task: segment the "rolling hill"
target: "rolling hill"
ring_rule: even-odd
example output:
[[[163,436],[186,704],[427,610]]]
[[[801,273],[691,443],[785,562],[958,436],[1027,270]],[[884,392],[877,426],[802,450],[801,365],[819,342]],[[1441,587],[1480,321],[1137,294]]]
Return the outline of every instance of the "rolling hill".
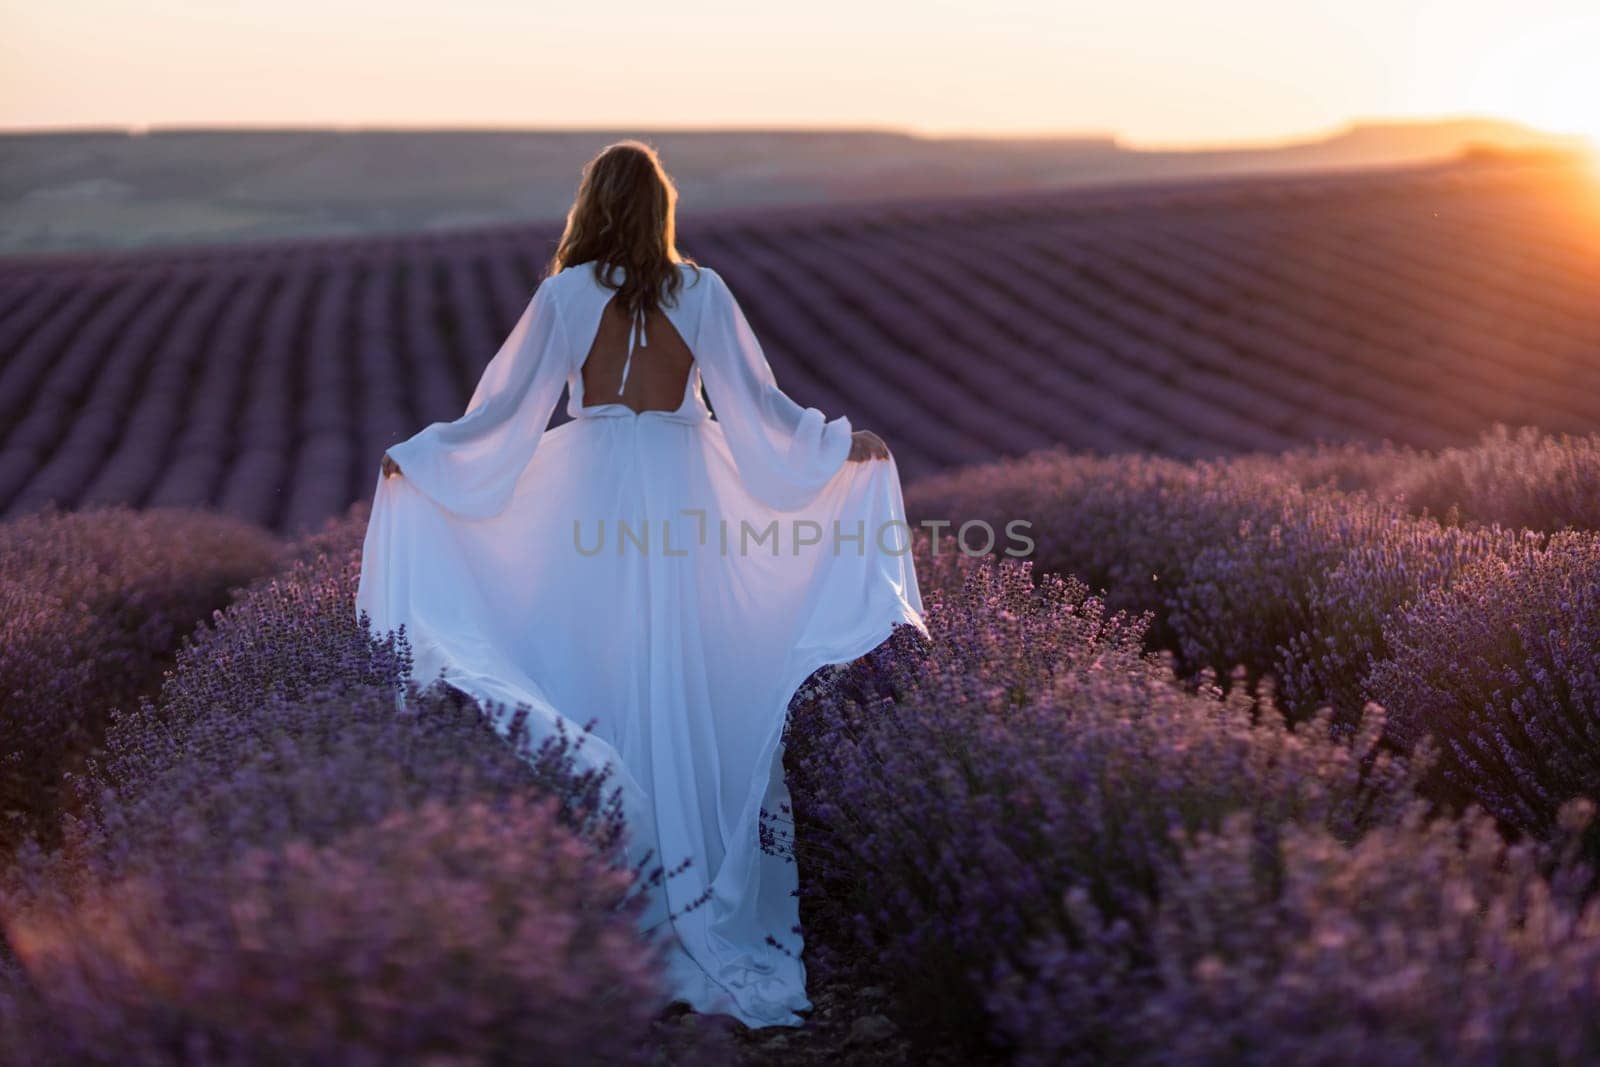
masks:
[[[753,322],[781,384],[796,398],[883,434],[907,479],[953,466],[1053,445],[1105,453],[1134,450],[1186,457],[1284,449],[1318,440],[1380,440],[1429,447],[1469,440],[1495,421],[1564,432],[1600,430],[1600,182],[1574,163],[1487,158],[1415,168],[1180,181],[1028,193],[733,211],[685,220],[683,250],[724,273]],[[525,303],[558,232],[547,224],[408,235],[318,239],[0,260],[0,513],[13,517],[44,504],[209,505],[282,531],[303,530],[370,493],[383,449],[431,421],[458,416],[482,368]]]
[[[231,129],[74,130],[0,135],[0,255],[323,236],[354,236],[560,221],[569,207],[581,165],[608,142],[643,135],[660,149],[679,186],[686,218],[713,209],[859,203],[912,196],[989,195],[1127,182],[1413,164],[1442,161],[1473,147],[1582,152],[1582,139],[1550,134],[1499,118],[1367,121],[1290,143],[1202,148],[1135,148],[1110,135],[955,137],[923,136],[892,129],[691,130],[347,129]]]

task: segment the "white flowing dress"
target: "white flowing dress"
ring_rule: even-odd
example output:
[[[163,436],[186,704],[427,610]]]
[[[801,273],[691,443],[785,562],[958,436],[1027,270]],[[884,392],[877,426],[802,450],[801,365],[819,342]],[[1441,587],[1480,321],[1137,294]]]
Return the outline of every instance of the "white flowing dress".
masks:
[[[377,479],[356,601],[380,634],[405,624],[419,682],[442,678],[494,709],[530,708],[535,738],[598,720],[580,749],[585,766],[609,768],[623,794],[630,858],[686,869],[655,888],[641,927],[667,939],[671,995],[702,1012],[727,1012],[752,1027],[801,1024],[807,1008],[794,860],[761,848],[762,827],[782,840],[793,833],[782,763],[782,733],[791,699],[812,671],[865,655],[902,623],[926,631],[894,459],[849,463],[850,420],[800,406],[780,390],[757,339],[729,288],[715,270],[681,265],[684,286],[663,312],[694,355],[684,399],[676,410],[638,412],[620,403],[584,405],[582,366],[613,293],[585,262],[544,279],[483,375],[462,417],[435,423],[388,450],[403,474]],[[571,421],[546,429],[564,384]],[[630,360],[649,359],[650,347],[630,342]]]

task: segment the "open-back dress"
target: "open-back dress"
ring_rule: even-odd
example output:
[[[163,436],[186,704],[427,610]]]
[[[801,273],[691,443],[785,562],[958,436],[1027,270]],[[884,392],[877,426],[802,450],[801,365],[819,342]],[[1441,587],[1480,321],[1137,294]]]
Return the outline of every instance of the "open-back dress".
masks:
[[[621,788],[631,858],[688,869],[655,887],[643,926],[668,938],[670,995],[700,1011],[729,1013],[751,1026],[799,1025],[808,1008],[794,861],[761,847],[762,815],[787,812],[781,739],[790,700],[812,671],[860,657],[905,623],[926,631],[894,459],[850,463],[851,423],[797,404],[780,389],[753,331],[725,281],[712,269],[681,264],[683,287],[660,308],[693,355],[688,384],[677,409],[636,411],[623,403],[584,404],[582,368],[615,291],[601,283],[590,261],[546,277],[483,374],[462,417],[433,424],[388,450],[403,474],[377,478],[356,603],[380,633],[405,625],[419,681],[443,680],[483,702],[502,731],[516,705],[528,706],[536,740],[563,724],[574,737],[597,719],[579,751],[586,766],[612,768],[611,785]],[[546,429],[564,384],[571,421]],[[634,367],[651,355],[648,343],[628,352]]]

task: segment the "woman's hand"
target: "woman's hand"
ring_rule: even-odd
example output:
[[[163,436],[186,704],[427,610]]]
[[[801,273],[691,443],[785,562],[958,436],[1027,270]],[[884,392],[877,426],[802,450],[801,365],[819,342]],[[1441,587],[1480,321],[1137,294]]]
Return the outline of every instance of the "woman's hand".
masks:
[[[851,448],[847,460],[851,462],[860,462],[878,459],[888,460],[891,456],[886,444],[873,431],[861,430],[853,432]]]
[[[402,474],[401,467],[385,452],[381,462],[381,469],[384,476],[388,477]]]

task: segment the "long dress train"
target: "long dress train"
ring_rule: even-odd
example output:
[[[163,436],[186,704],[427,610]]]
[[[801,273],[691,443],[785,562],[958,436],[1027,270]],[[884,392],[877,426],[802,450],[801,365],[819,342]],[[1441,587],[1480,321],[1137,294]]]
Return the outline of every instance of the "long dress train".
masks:
[[[545,279],[483,375],[463,416],[434,424],[389,450],[404,474],[377,480],[356,602],[380,633],[405,624],[420,681],[441,677],[490,706],[531,708],[534,736],[599,720],[579,751],[590,767],[608,767],[622,792],[630,858],[689,868],[657,886],[642,926],[668,936],[670,994],[701,1011],[725,1011],[751,1026],[799,1025],[807,1008],[795,863],[761,848],[761,813],[780,814],[788,803],[780,741],[790,699],[813,670],[863,656],[903,623],[925,630],[895,461],[848,462],[850,421],[798,406],[781,391],[737,301],[714,269],[684,267],[684,288],[663,311],[695,356],[683,400],[676,410],[636,412],[621,403],[584,405],[582,365],[612,292],[582,263]],[[563,384],[572,421],[545,430]]]

